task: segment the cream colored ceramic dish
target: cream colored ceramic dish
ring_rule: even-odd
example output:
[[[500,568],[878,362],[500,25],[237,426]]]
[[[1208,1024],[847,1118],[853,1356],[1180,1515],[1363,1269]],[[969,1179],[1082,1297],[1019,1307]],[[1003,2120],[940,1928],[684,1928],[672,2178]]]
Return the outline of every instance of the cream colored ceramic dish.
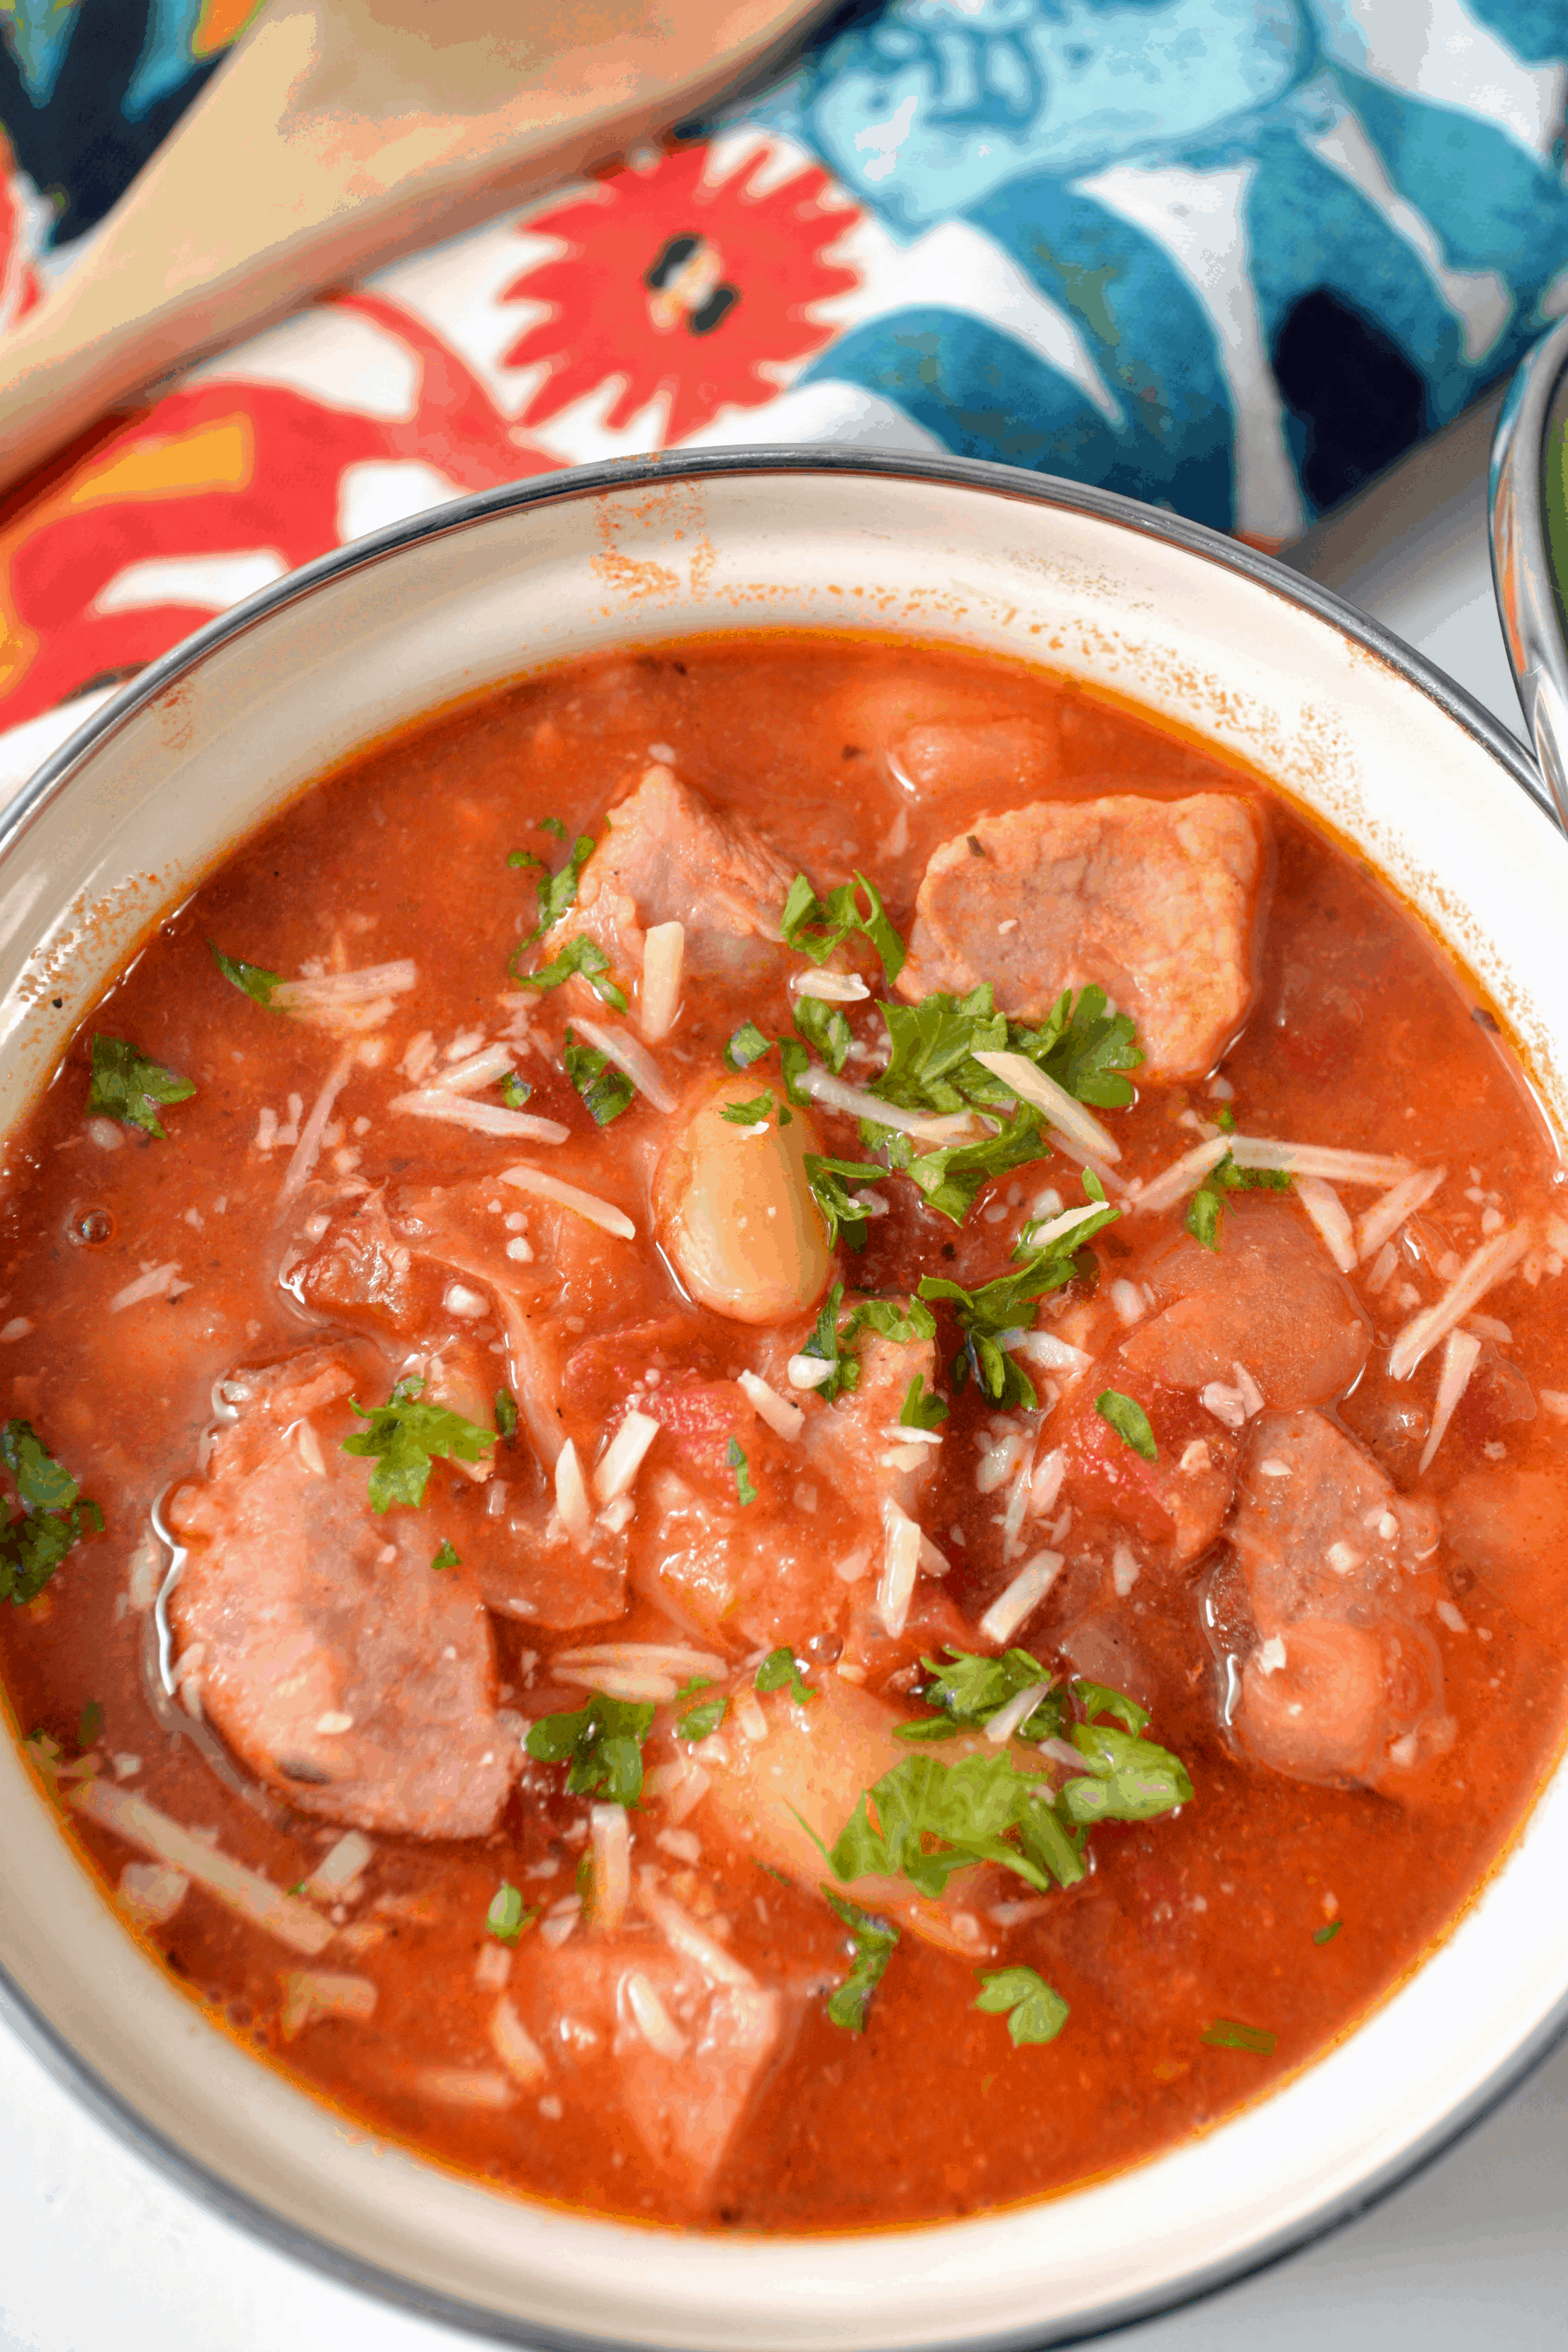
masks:
[[[1558,1132],[1568,1130],[1568,846],[1531,793],[1532,769],[1502,730],[1402,648],[1269,562],[1165,515],[1063,484],[965,464],[760,453],[557,478],[445,509],[290,577],[191,641],[92,719],[13,807],[0,838],[0,1123],[18,1117],[89,1005],[142,932],[255,823],[343,752],[436,706],[536,666],[631,640],[784,625],[890,631],[1020,655],[1131,696],[1245,757],[1331,822],[1394,882],[1510,1014]],[[79,1864],[11,1746],[0,1746],[0,1959],[9,2012],[90,2100],[195,2189],[299,2252],[426,2307],[536,2343],[563,2337],[721,2350],[1048,2343],[1176,2302],[1333,2224],[1436,2149],[1512,2083],[1568,2016],[1568,1775],[1557,1772],[1510,1858],[1439,1950],[1340,2047],[1255,2109],[1146,2167],[1055,2202],[946,2227],[826,2242],[715,2241],[636,2230],[506,2200],[353,2133],[209,2026],[131,1941]]]

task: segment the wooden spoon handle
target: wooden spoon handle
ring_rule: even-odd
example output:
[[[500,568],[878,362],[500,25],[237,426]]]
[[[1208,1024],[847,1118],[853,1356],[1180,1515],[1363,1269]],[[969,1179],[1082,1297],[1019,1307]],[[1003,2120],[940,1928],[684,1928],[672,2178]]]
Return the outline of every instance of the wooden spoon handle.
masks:
[[[607,163],[782,53],[823,3],[816,0],[577,0],[560,9],[483,0],[272,0],[109,218],[83,260],[0,349],[0,491],[10,486],[131,394],[296,307],[313,292],[486,216],[560,179]]]

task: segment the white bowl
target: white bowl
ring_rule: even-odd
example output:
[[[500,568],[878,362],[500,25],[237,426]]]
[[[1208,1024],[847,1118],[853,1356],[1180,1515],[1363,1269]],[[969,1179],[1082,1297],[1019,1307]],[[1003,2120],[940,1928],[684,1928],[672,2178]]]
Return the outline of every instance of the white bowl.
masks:
[[[694,633],[798,627],[872,631],[996,649],[1121,692],[1250,761],[1373,861],[1508,1012],[1559,1134],[1568,1129],[1568,845],[1542,810],[1526,755],[1462,693],[1332,598],[1221,537],[1105,494],[975,464],[765,451],[561,476],[447,507],[292,575],[193,638],[96,716],[33,782],[0,830],[0,1130],[22,1114],[99,992],[153,925],[249,829],[346,751],[447,701],[597,648]],[[1430,1958],[1331,2052],[1235,2119],[1122,2176],[1054,2200],[950,2226],[805,2241],[689,2237],[596,2221],[503,2197],[353,2131],[212,2027],[122,1931],[10,1746],[0,1745],[0,2000],[16,2023],[98,2110],[197,2191],[291,2251],[426,2310],[532,2341],[590,2338],[713,2352],[1053,2342],[1172,2305],[1297,2244],[1361,2208],[1484,2112],[1552,2042],[1568,2015],[1568,1774],[1556,1772],[1510,1853]]]

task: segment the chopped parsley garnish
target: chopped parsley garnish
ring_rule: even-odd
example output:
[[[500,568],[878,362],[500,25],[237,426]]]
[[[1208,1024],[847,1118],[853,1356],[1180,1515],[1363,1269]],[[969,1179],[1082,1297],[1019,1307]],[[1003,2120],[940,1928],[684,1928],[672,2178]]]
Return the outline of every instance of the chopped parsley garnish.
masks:
[[[1206,1248],[1215,1253],[1219,1250],[1225,1195],[1230,1192],[1258,1190],[1289,1191],[1292,1180],[1287,1171],[1239,1169],[1227,1152],[1191,1197],[1184,1220],[1185,1230]]]
[[[374,1458],[369,1484],[369,1497],[373,1509],[381,1513],[397,1503],[416,1507],[422,1503],[432,1463],[437,1456],[475,1464],[497,1444],[494,1433],[441,1406],[421,1403],[424,1381],[413,1376],[398,1381],[385,1404],[368,1409],[351,1397],[352,1409],[371,1425],[342,1440],[342,1449],[353,1455]]]
[[[563,919],[576,900],[581,872],[595,846],[594,836],[585,834],[577,835],[566,864],[555,872],[545,876],[538,884],[538,916],[534,929],[522,942],[523,947],[533,943]]]
[[[854,1939],[854,1957],[849,1973],[831,1995],[827,2006],[828,2020],[843,2030],[857,2034],[864,2032],[872,1996],[900,1938],[898,1928],[824,1885],[822,1892]]]
[[[981,1975],[982,1989],[973,2006],[990,2014],[1006,2014],[1012,2041],[1016,2046],[1045,2043],[1056,2039],[1070,2016],[1068,2003],[1032,1968],[1017,1965]]]
[[[79,1722],[78,1747],[79,1751],[85,1752],[96,1745],[102,1734],[104,1719],[104,1713],[100,1703],[90,1699],[84,1707]]]
[[[1002,1051],[1008,1044],[1007,1018],[994,1011],[992,986],[986,982],[963,997],[934,992],[915,1005],[883,1003],[879,1006],[888,1033],[890,1057],[870,1089],[884,1099],[913,1110],[954,1114],[975,1100],[975,1089],[988,1103],[1002,1093],[998,1082],[972,1058],[976,1051]]]
[[[164,1139],[164,1130],[157,1117],[157,1106],[175,1103],[191,1097],[197,1090],[193,1083],[146,1056],[129,1042],[100,1034],[93,1035],[91,1050],[91,1076],[86,1108],[89,1116],[104,1116],[137,1128],[157,1139]]]
[[[936,1717],[898,1727],[899,1738],[926,1741],[953,1737],[963,1730],[979,1730],[1021,1693],[1036,1685],[1051,1685],[1055,1679],[1049,1668],[1025,1649],[1011,1648],[999,1657],[962,1652],[948,1643],[944,1659],[922,1657],[928,1678],[916,1694],[925,1704],[941,1711]],[[1061,1696],[1048,1689],[1013,1737],[1031,1742],[1059,1736],[1063,1726]]]
[[[792,1699],[800,1705],[815,1701],[818,1695],[816,1689],[806,1682],[797,1661],[788,1645],[779,1645],[757,1667],[753,1685],[760,1694],[767,1695],[788,1686]]]
[[[521,1891],[503,1878],[487,1910],[485,1925],[489,1935],[503,1944],[515,1947],[523,1930],[538,1916],[537,1909],[525,1906]]]
[[[0,1428],[0,1456],[15,1482],[19,1509],[0,1527],[0,1597],[20,1605],[34,1601],[83,1534],[102,1532],[105,1519],[98,1503],[80,1496],[79,1483],[47,1452],[28,1422],[13,1419]]]
[[[461,1566],[461,1559],[455,1548],[449,1540],[443,1541],[430,1561],[432,1570],[445,1570]]]
[[[543,1717],[531,1726],[525,1742],[528,1754],[539,1761],[568,1764],[567,1792],[575,1795],[601,1795],[608,1801],[630,1807],[640,1799],[643,1777],[642,1745],[654,1723],[655,1703],[623,1701],[595,1692],[583,1708]]]
[[[943,1400],[933,1392],[925,1392],[924,1374],[916,1374],[910,1383],[900,1413],[900,1425],[927,1431],[932,1430],[949,1418],[949,1407]]]
[[[501,1439],[510,1439],[515,1435],[519,1423],[518,1408],[509,1391],[502,1387],[496,1391],[494,1402],[494,1414],[497,1431]]]
[[[577,933],[549,963],[529,974],[516,974],[515,967],[516,955],[525,951],[527,941],[514,954],[512,969],[519,987],[551,990],[577,976],[586,980],[597,996],[623,1014],[627,1009],[627,998],[616,983],[603,976],[609,971],[609,960],[604,949],[585,933]]]
[[[809,996],[799,997],[795,1007],[795,1022],[798,1034],[816,1051],[828,1068],[836,1075],[842,1074],[853,1039],[848,1021],[841,1007],[829,1002]]]
[[[1100,1820],[1131,1822],[1153,1819],[1192,1800],[1192,1783],[1179,1759],[1163,1748],[1132,1734],[1099,1724],[1079,1723],[1072,1727],[1069,1739],[1083,1756],[1089,1777],[1068,1780],[1061,1790],[1061,1804],[1073,1823],[1086,1827]]]
[[[531,1098],[533,1089],[531,1083],[522,1079],[514,1072],[508,1071],[499,1082],[499,1089],[504,1105],[510,1108],[521,1109]]]
[[[1042,1893],[1078,1883],[1087,1874],[1082,1850],[1089,1828],[1099,1821],[1149,1821],[1192,1800],[1192,1784],[1179,1759],[1165,1749],[1121,1730],[1079,1720],[1069,1729],[1084,1769],[1058,1787],[1051,1774],[1019,1769],[1009,1749],[966,1755],[949,1766],[929,1753],[910,1754],[867,1790],[826,1857],[835,1875],[847,1883],[868,1874],[903,1876],[927,1897],[939,1898],[952,1873],[984,1861],[1007,1868]],[[951,1651],[947,1662],[924,1661],[937,1680],[922,1693],[944,1709],[942,1733],[910,1725],[908,1735],[921,1740],[978,1728],[1032,1680],[1048,1679],[1038,1660],[1021,1651],[994,1661]],[[1055,1738],[1062,1722],[1060,1693],[1049,1692],[1024,1727],[1025,1737]],[[1100,1685],[1084,1685],[1092,1704],[1105,1711]]]
[[[748,1020],[732,1035],[723,1049],[722,1058],[729,1068],[737,1072],[747,1067],[771,1050],[770,1042],[753,1022]]]
[[[721,1108],[721,1116],[727,1122],[738,1125],[751,1126],[765,1121],[774,1108],[774,1097],[772,1089],[764,1089],[761,1095],[743,1101],[727,1103]]]
[[[1271,2054],[1276,2048],[1278,2037],[1274,2032],[1226,2019],[1216,2019],[1205,2029],[1202,2038],[1205,2044],[1215,2047],[1241,2050],[1258,2054]]]
[[[738,1440],[732,1437],[728,1442],[726,1460],[734,1475],[737,1495],[742,1507],[748,1506],[756,1500],[757,1490],[750,1475],[747,1457]]]
[[[515,848],[508,854],[507,864],[509,870],[530,869],[543,870],[543,861],[531,852],[526,849]]]
[[[1015,1268],[972,1292],[943,1276],[922,1276],[919,1286],[920,1297],[951,1305],[964,1343],[951,1369],[955,1387],[961,1390],[972,1373],[982,1391],[996,1404],[1035,1406],[1036,1390],[1015,1356],[1002,1343],[1011,1334],[1021,1334],[1032,1325],[1034,1302],[1070,1280],[1079,1270],[1075,1255],[1085,1242],[1121,1213],[1105,1203],[1103,1190],[1090,1170],[1084,1174],[1085,1192],[1101,1204],[1097,1213],[1043,1249],[1031,1252]]]
[[[1236,1129],[1236,1115],[1233,1106],[1228,1103],[1221,1103],[1214,1114],[1214,1123],[1225,1133],[1233,1133]]]
[[[270,1008],[273,992],[280,983],[281,975],[259,966],[226,956],[212,940],[208,942],[217,969],[224,978],[264,1008]]]
[[[724,1720],[729,1702],[726,1695],[720,1694],[693,1706],[679,1719],[676,1727],[677,1736],[689,1742],[699,1742],[717,1731]]]
[[[889,1171],[879,1164],[829,1158],[822,1154],[805,1153],[804,1164],[810,1189],[826,1224],[829,1247],[836,1246],[840,1232],[851,1250],[863,1251],[870,1212],[848,1187],[885,1181]]]
[[[1312,1939],[1315,1945],[1321,1946],[1328,1943],[1339,1933],[1343,1924],[1343,1920],[1336,1919],[1319,1927],[1314,1933]]]
[[[936,992],[912,1006],[880,1005],[891,1048],[888,1064],[870,1090],[908,1108],[952,1114],[967,1107],[1002,1108],[1014,1099],[1011,1088],[973,1058],[977,1053],[1007,1050],[1023,1055],[1077,1099],[1102,1108],[1122,1108],[1132,1101],[1132,1087],[1120,1073],[1142,1063],[1131,1018],[1107,1013],[1104,991],[1091,984],[1077,995],[1066,990],[1039,1029],[1031,1029],[996,1012],[989,982],[961,997]]]
[[[563,821],[552,815],[537,819],[538,828],[558,838],[564,838],[566,828]]]
[[[1075,1679],[1071,1686],[1073,1695],[1089,1720],[1100,1715],[1110,1715],[1118,1719],[1127,1732],[1136,1735],[1142,1731],[1150,1719],[1149,1711],[1125,1693],[1090,1680]]]
[[[1185,1231],[1210,1252],[1218,1252],[1224,1204],[1220,1192],[1206,1183],[1194,1192],[1189,1202],[1184,1220]]]
[[[1096,1410],[1126,1445],[1146,1461],[1152,1463],[1158,1460],[1158,1449],[1146,1411],[1135,1399],[1109,1388],[1095,1399]]]
[[[572,1029],[568,1026],[563,1049],[563,1059],[566,1073],[597,1126],[604,1128],[631,1106],[636,1097],[636,1088],[626,1074],[615,1066],[602,1051],[575,1040]]]
[[[934,1336],[935,1319],[919,1299],[910,1298],[905,1306],[892,1299],[869,1298],[858,1301],[841,1327],[838,1320],[845,1286],[837,1281],[827,1294],[812,1333],[802,1346],[801,1354],[828,1362],[834,1368],[816,1391],[827,1402],[859,1385],[860,1366],[852,1346],[862,1330],[868,1329],[899,1344],[911,1344]]]
[[[905,945],[885,913],[879,892],[858,871],[852,880],[832,890],[826,899],[819,898],[805,874],[797,874],[790,888],[779,920],[784,943],[818,965],[823,965],[851,934],[865,936],[878,953],[889,985],[895,982],[907,958]],[[868,904],[863,908],[859,898],[862,892]]]
[[[1057,1809],[1049,1778],[1016,1771],[1010,1752],[969,1756],[947,1765],[929,1753],[910,1754],[862,1794],[856,1810],[826,1856],[835,1876],[847,1883],[868,1875],[903,1877],[929,1898],[941,1898],[952,1874],[984,1861],[1010,1870],[1040,1893],[1076,1882],[1084,1875],[1079,1843]]]
[[[1129,1015],[1109,1013],[1105,991],[1092,984],[1081,990],[1074,1003],[1070,990],[1065,991],[1039,1031],[1028,1032],[1010,1024],[1009,1048],[1025,1053],[1043,1072],[1079,1101],[1095,1108],[1124,1108],[1133,1101],[1133,1088],[1121,1072],[1140,1066],[1145,1057],[1137,1044],[1134,1024]]]

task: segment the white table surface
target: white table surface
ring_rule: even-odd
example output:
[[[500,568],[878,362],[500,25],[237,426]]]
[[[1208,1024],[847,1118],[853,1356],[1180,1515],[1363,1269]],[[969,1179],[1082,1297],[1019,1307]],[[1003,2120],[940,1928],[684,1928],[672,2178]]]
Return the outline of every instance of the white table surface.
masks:
[[[360,2295],[277,2253],[191,2200],[99,2126],[12,2035],[0,2025],[0,2346],[9,2352],[463,2352],[474,2338]],[[1198,2305],[1129,2330],[1114,2340],[1126,2352],[1348,2352],[1560,2351],[1568,2341],[1568,2054],[1564,2048],[1459,2146],[1373,2211],[1309,2251]],[[1409,639],[1517,730],[1521,722],[1491,598],[1483,500],[1487,418],[1465,419],[1305,542],[1296,560]],[[39,722],[30,756],[51,749],[47,722]],[[10,779],[0,747],[0,789]]]

